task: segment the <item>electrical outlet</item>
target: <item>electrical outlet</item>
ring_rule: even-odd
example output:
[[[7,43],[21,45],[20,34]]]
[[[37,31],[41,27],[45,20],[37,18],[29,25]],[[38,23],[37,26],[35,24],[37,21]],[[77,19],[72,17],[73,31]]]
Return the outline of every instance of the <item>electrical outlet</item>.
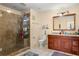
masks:
[[[0,51],[2,51],[2,48],[0,48]]]

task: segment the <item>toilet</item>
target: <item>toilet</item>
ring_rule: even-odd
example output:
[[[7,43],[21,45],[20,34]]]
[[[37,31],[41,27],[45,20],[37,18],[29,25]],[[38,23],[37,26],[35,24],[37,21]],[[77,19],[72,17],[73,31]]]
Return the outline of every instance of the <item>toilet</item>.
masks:
[[[44,24],[42,27],[42,30],[39,41],[39,47],[41,48],[45,47],[46,44],[45,43],[47,39],[46,27]]]
[[[39,41],[39,47],[41,48],[45,47],[45,44],[47,37],[46,35],[42,35],[42,36]]]

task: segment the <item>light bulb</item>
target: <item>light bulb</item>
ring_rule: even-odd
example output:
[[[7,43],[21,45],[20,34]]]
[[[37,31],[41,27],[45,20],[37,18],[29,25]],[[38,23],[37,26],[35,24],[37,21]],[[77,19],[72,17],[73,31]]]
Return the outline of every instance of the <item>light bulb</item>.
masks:
[[[11,10],[7,10],[8,13],[11,13]]]
[[[63,14],[59,14],[59,16],[63,16]]]

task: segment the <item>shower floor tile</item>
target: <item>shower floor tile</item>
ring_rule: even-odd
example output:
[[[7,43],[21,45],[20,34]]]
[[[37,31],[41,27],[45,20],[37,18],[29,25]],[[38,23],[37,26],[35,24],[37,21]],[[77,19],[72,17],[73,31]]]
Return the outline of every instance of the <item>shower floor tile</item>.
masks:
[[[65,52],[57,51],[57,50],[45,49],[45,48],[28,49],[30,50],[25,51],[16,55],[16,56],[74,56],[73,54],[69,54],[69,53],[64,53]],[[75,55],[75,56],[77,56]]]

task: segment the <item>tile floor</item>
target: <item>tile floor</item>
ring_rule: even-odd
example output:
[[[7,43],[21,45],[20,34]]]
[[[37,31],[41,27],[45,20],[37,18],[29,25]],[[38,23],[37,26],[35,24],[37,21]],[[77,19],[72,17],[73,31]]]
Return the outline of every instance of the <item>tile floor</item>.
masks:
[[[66,54],[72,56],[77,56],[72,54],[71,54],[58,51],[49,49],[41,48],[37,48],[33,49],[29,49],[16,55],[17,56],[22,56],[26,53],[28,52],[32,52],[36,54],[39,54],[39,56],[51,56],[54,52],[58,52]]]

